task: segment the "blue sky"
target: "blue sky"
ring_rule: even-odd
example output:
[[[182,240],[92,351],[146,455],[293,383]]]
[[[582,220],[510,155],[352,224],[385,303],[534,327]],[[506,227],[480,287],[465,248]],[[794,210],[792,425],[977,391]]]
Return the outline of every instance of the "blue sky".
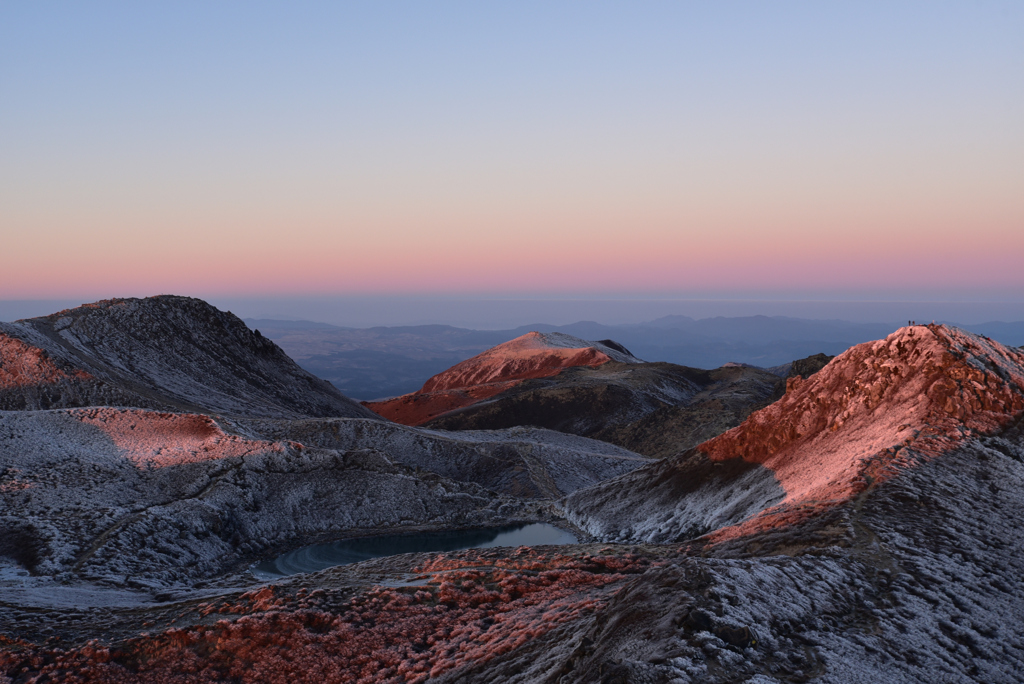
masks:
[[[1007,2],[795,3],[40,3],[0,5],[0,228],[11,253],[27,255],[0,273],[0,299],[120,296],[175,292],[200,296],[602,293],[606,295],[912,297],[1024,298],[1024,236],[1024,4]]]

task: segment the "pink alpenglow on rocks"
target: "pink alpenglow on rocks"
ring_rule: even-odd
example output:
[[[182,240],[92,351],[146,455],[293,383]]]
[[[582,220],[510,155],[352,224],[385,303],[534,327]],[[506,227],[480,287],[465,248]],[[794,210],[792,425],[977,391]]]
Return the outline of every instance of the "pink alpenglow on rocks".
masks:
[[[808,379],[791,378],[784,398],[751,416],[743,424],[697,447],[715,462],[737,458],[770,469],[786,493],[779,505],[742,525],[718,531],[714,538],[725,538],[788,520],[797,509],[800,519],[821,508],[850,500],[871,484],[883,482],[903,470],[954,448],[972,435],[991,432],[1007,424],[1024,409],[1024,353],[987,338],[943,325],[903,327],[885,339],[852,347]]]
[[[50,385],[73,379],[88,380],[92,377],[83,370],[73,369],[69,372],[58,367],[49,357],[45,351],[10,336],[0,333],[0,389],[21,388],[44,385]]]
[[[167,413],[144,410],[97,408],[73,410],[68,413],[83,423],[99,428],[125,457],[137,466],[164,467],[204,461],[238,457],[256,453],[283,452],[284,448],[280,443],[250,439],[225,433],[211,417],[203,415]]]
[[[700,539],[702,543],[716,543],[789,527],[849,502],[867,491],[956,449],[974,438],[993,434],[1010,425],[1024,410],[1024,352],[949,326],[903,327],[885,339],[854,346],[806,379],[790,377],[785,395],[732,429],[688,451],[570,494],[564,502],[567,518],[599,539],[666,543]]]
[[[365,402],[364,405],[380,415],[399,423],[415,426],[423,424],[443,414],[490,398],[527,380],[551,377],[571,367],[598,367],[612,361],[639,363],[638,359],[598,342],[591,342],[561,333],[531,332],[485,351],[430,378],[418,392],[378,402]]]

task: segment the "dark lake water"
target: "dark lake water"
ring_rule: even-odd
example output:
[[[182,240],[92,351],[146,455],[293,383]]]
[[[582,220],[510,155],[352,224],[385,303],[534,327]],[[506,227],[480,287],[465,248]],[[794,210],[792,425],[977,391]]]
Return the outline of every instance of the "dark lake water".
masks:
[[[294,574],[313,572],[339,565],[344,565],[386,556],[418,552],[446,552],[477,548],[575,544],[579,541],[571,534],[545,522],[525,525],[381,536],[343,540],[331,543],[306,546],[281,555],[275,559],[263,561],[252,566],[251,571],[260,580],[271,580]]]

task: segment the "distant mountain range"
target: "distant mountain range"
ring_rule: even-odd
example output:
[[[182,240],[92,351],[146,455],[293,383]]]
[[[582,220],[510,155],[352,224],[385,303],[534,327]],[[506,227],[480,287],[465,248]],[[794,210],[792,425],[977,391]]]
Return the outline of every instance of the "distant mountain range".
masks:
[[[760,316],[694,319],[684,316],[667,316],[644,324],[611,326],[587,321],[561,326],[539,324],[506,330],[474,330],[442,325],[362,328],[344,328],[316,322],[246,319],[246,323],[277,343],[306,370],[333,383],[344,395],[366,401],[416,392],[428,378],[487,349],[530,332],[558,332],[589,340],[613,339],[627,347],[635,356],[647,361],[661,361],[710,370],[731,362],[769,368],[820,353],[835,355],[857,344],[884,337],[907,321],[873,323]],[[992,322],[960,327],[1012,346],[1024,345],[1024,322]]]

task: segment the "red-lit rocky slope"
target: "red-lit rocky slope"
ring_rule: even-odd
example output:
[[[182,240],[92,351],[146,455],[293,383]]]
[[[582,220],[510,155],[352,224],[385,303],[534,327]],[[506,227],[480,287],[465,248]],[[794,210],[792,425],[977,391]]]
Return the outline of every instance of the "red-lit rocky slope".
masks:
[[[915,326],[900,329],[888,338],[850,348],[808,379],[791,377],[785,396],[733,429],[676,458],[654,464],[570,496],[565,503],[569,518],[595,535],[607,539],[660,541],[682,540],[713,531],[717,540],[790,523],[852,499],[867,488],[954,448],[973,435],[990,433],[1003,427],[1024,409],[1024,353],[983,337],[945,326]]]
[[[0,409],[17,410],[109,405],[234,415],[281,417],[340,416],[373,418],[377,416],[341,394],[333,386],[301,369],[275,343],[248,329],[241,320],[198,299],[166,295],[142,299],[112,299],[38,318],[0,324]]]
[[[659,458],[678,454],[741,423],[751,412],[782,395],[786,380],[767,370],[732,363],[712,371],[660,362],[643,362],[626,355],[626,350],[610,340],[592,343],[562,335],[532,333],[493,348],[434,377],[418,392],[389,400],[365,404],[394,421],[447,431],[492,430],[523,426],[534,426],[606,441],[644,455]],[[820,359],[811,358],[796,363],[807,374],[820,367]],[[569,347],[552,347],[552,341]]]
[[[137,498],[119,488],[112,460],[72,458],[85,500],[61,502],[58,473],[70,463],[42,443],[59,432],[31,428],[42,414],[22,413],[0,431],[22,436],[15,453],[50,469],[39,481],[8,469],[3,485],[39,516],[18,530],[19,538],[47,541],[61,524],[71,547],[82,508],[107,523],[94,525],[100,540],[148,539],[135,559],[115,549],[102,564],[96,553],[84,564],[100,577],[95,585],[76,584],[73,573],[16,580],[0,576],[0,676],[12,681],[185,682],[532,683],[738,683],[974,682],[1016,684],[1024,667],[1024,598],[1018,585],[1024,573],[1024,412],[1022,408],[1024,354],[954,329],[917,327],[851,350],[809,379],[792,383],[787,397],[702,448],[566,497],[567,510],[599,534],[629,542],[541,548],[499,548],[384,558],[258,586],[231,576],[217,586],[147,587],[147,575],[120,578],[121,572],[144,571],[157,552],[169,560],[204,544],[230,549],[231,538],[253,526],[251,511],[214,521],[210,509],[224,506],[247,481],[273,493],[284,477],[320,482],[326,457],[281,444],[281,453],[250,438],[223,446],[266,450],[241,457],[224,477],[211,475],[213,496],[192,492],[178,503],[118,518],[87,501],[107,487],[132,506]],[[394,469],[367,454],[354,483],[341,476],[327,485],[327,511],[348,496],[332,492],[336,483],[356,493],[382,473],[379,486],[421,487],[477,510],[501,511],[441,482]],[[59,415],[63,432],[97,430],[90,416],[45,411],[48,421]],[[207,426],[189,423],[196,445],[223,438]],[[34,546],[13,544],[11,534],[0,536],[0,556],[20,548],[30,561]],[[169,469],[141,468],[126,461],[116,467],[150,478]],[[288,496],[272,502],[296,510],[317,500]],[[149,442],[128,437],[120,449],[147,451]],[[332,439],[329,425],[310,426],[327,444]],[[322,525],[320,512],[298,522]],[[258,527],[250,542],[276,531]],[[379,514],[406,516],[377,505]]]
[[[451,411],[471,405],[494,396],[527,380],[554,376],[569,368],[584,367],[595,368],[612,361],[632,364],[643,363],[611,341],[591,342],[561,333],[531,332],[492,348],[430,378],[419,391],[391,399],[363,404],[378,414],[399,423],[416,426]]]

